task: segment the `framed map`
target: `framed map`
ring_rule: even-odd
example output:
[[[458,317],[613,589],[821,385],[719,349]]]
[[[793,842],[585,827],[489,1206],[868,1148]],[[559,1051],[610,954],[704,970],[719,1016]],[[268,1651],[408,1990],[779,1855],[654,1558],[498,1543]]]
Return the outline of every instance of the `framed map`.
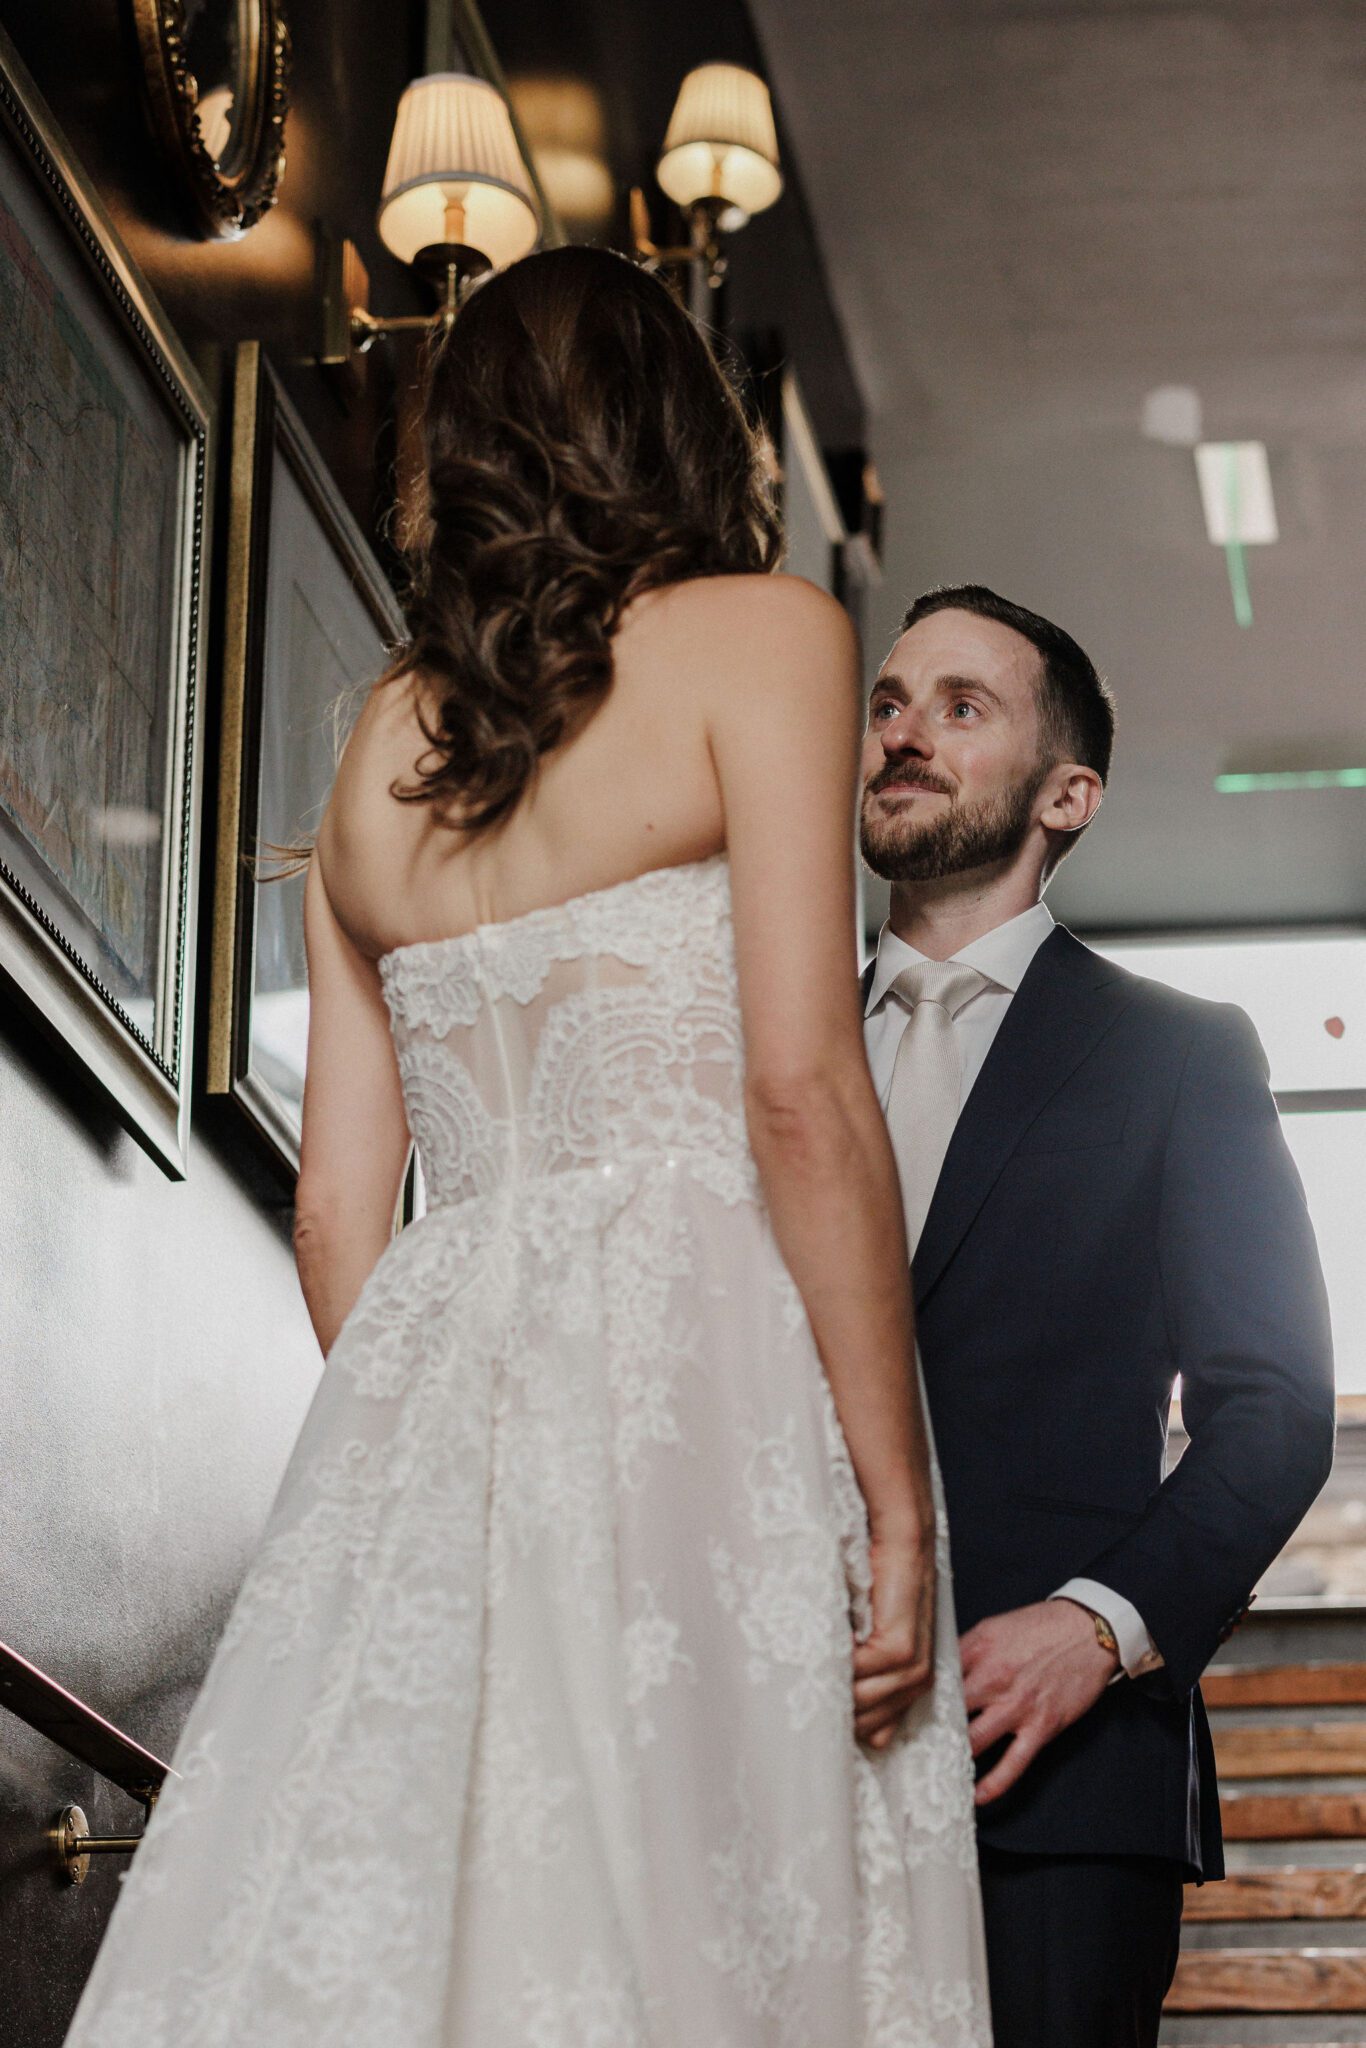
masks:
[[[392,589],[256,343],[238,350],[234,376],[225,656],[208,1071],[209,1092],[233,1097],[288,1173],[297,1172],[308,1020],[300,871],[281,874],[270,850],[305,843],[317,828],[350,723],[405,627]]]
[[[171,1175],[184,1174],[188,1123],[196,801],[195,751],[210,415],[208,400],[186,355],[142,282],[6,40],[0,35],[0,640],[0,972],[110,1096],[123,1121]]]

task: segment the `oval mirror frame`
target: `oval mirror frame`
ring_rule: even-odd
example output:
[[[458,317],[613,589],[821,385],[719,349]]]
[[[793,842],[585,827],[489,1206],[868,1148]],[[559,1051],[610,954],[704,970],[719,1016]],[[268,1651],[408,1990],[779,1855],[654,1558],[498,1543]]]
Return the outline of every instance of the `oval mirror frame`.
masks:
[[[239,80],[242,120],[236,127],[228,172],[221,168],[206,146],[199,110],[200,89],[188,59],[184,0],[130,0],[140,57],[145,95],[154,133],[193,208],[202,235],[236,239],[257,223],[275,202],[284,166],[285,130],[289,106],[290,35],[280,0],[223,0],[239,17]]]

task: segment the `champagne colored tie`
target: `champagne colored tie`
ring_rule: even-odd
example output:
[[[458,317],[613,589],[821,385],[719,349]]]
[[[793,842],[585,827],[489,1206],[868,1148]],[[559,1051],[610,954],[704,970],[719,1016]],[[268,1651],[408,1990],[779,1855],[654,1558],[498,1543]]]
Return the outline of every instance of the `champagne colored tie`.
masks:
[[[988,977],[968,965],[924,961],[905,967],[889,987],[887,1001],[896,1000],[911,1013],[898,1046],[887,1104],[887,1120],[901,1182],[908,1246],[914,1256],[959,1112],[962,1083],[962,1057],[952,1021],[971,999],[991,984]]]

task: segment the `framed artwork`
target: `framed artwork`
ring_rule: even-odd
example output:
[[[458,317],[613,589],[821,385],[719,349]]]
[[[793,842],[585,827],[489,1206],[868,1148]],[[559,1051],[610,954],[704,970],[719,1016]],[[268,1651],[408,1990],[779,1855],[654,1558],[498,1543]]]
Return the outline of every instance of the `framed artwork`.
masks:
[[[7,39],[0,33],[0,662],[0,970],[11,988],[107,1094],[128,1129],[172,1177],[185,1174],[189,1111],[197,801],[197,734],[210,431],[210,403],[190,361],[120,243],[99,199],[71,156]]]
[[[778,413],[775,425],[784,545],[783,568],[787,573],[802,576],[843,601],[857,625],[862,625],[859,589],[864,573],[865,551],[855,554],[829,469],[796,372],[789,367],[782,372]],[[856,915],[856,955],[861,964],[874,949],[888,901],[887,885],[868,872],[856,849],[854,860]]]
[[[803,576],[831,594],[841,594],[840,561],[848,535],[826,463],[796,375],[789,367],[783,374],[781,390],[781,436],[782,513],[784,532],[784,569],[790,574]]]
[[[303,928],[303,871],[284,872],[271,849],[300,845],[316,830],[350,723],[405,627],[393,590],[256,343],[237,351],[234,380],[217,846],[207,1082],[210,1093],[233,1098],[287,1172],[297,1172],[308,1017]]]

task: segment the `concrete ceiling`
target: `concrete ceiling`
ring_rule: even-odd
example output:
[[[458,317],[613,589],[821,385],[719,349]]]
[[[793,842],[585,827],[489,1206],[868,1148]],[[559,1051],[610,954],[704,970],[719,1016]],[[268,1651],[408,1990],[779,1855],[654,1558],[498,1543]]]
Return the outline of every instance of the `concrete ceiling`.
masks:
[[[937,581],[979,579],[1057,619],[1082,640],[1115,685],[1122,723],[1116,769],[1103,818],[1054,884],[1055,909],[1087,929],[1366,918],[1366,790],[1216,796],[1213,778],[1234,754],[1267,747],[1304,766],[1348,747],[1366,765],[1366,10],[1355,0],[1177,4],[1177,0],[751,0],[788,142],[800,169],[870,412],[872,441],[888,498],[885,587],[876,600],[868,659],[877,662],[908,595]],[[1223,554],[1206,539],[1191,453],[1143,437],[1144,395],[1171,383],[1200,393],[1207,439],[1260,439],[1269,446],[1281,541],[1248,552],[1254,624],[1236,625]]]

